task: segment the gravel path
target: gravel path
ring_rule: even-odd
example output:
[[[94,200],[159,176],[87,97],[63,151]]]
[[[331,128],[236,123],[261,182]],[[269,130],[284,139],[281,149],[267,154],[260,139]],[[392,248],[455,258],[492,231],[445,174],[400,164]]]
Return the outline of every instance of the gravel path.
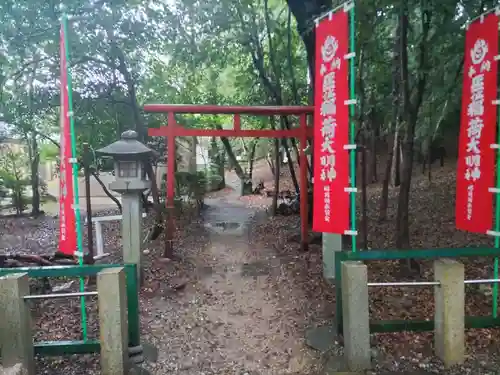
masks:
[[[146,334],[159,349],[160,356],[157,363],[146,366],[154,374],[253,374],[257,375],[286,374],[309,374],[316,362],[315,353],[305,347],[303,317],[297,308],[297,301],[303,300],[300,289],[291,288],[293,281],[285,266],[294,258],[277,258],[274,251],[266,248],[255,248],[249,244],[252,236],[250,223],[255,211],[245,207],[230,194],[222,198],[207,200],[209,207],[204,216],[204,225],[209,231],[209,244],[198,254],[192,254],[197,277],[186,285],[183,290],[171,296],[153,297],[145,313],[148,318]]]

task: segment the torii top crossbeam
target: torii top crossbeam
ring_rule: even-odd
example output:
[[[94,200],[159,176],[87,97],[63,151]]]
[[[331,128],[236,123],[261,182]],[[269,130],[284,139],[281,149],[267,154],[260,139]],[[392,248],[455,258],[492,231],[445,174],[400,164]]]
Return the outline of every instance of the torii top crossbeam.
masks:
[[[260,115],[291,115],[312,114],[314,110],[314,106],[230,106],[208,105],[196,105],[174,104],[148,104],[144,106],[145,112],[160,113],[167,113],[169,112],[189,114],[227,114]]]

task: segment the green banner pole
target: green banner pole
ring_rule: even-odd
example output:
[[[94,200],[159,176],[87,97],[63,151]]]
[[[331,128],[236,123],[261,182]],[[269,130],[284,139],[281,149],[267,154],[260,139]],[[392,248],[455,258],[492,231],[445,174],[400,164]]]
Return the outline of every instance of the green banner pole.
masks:
[[[71,71],[69,67],[70,63],[69,43],[67,35],[68,29],[68,21],[67,16],[63,14],[62,19],[63,33],[66,62],[66,67],[68,99],[68,107],[70,124],[71,146],[73,160],[77,160],[76,137],[75,133],[74,118],[72,99],[72,86]],[[73,207],[75,215],[78,256],[79,265],[83,266],[83,246],[81,226],[81,221],[79,203],[78,174],[78,162],[72,162],[73,182],[74,186],[73,195]],[[84,342],[88,340],[87,327],[87,318],[84,295],[80,298],[81,308],[83,338]],[[83,277],[80,277],[80,291],[83,292],[85,288],[85,282]]]
[[[351,216],[352,244],[352,252],[357,252],[356,229],[356,194],[354,189],[356,188],[356,148],[350,150],[350,164],[351,188],[354,190],[350,192]],[[343,6],[350,6],[349,15],[349,28],[350,52],[355,53],[355,5],[354,1],[351,3],[347,3]],[[350,92],[350,100],[356,100],[355,91],[356,76],[355,59],[355,55],[349,59]],[[356,108],[356,104],[350,104],[350,144],[355,144],[356,129],[355,120]]]
[[[496,249],[500,248],[500,237],[497,235],[500,230],[500,195],[497,191],[495,194],[495,229],[496,234],[494,238],[494,246]],[[497,147],[496,151],[497,155],[496,160],[496,188],[499,189],[500,187],[500,132],[498,132],[497,137]],[[498,315],[498,283],[494,283],[492,293],[492,314],[495,319]],[[499,276],[499,261],[498,257],[494,257],[494,274],[493,278],[498,280]],[[498,122],[500,125],[500,111],[497,111]]]
[[[495,192],[495,224],[494,228],[495,232],[494,242],[494,246],[496,249],[500,248],[500,237],[498,237],[498,233],[500,230],[500,194],[497,192]],[[497,133],[496,166],[496,188],[499,189],[500,187],[500,132]],[[492,314],[493,318],[497,318],[498,314],[498,283],[493,283],[492,294]],[[498,257],[494,257],[494,273],[493,278],[498,280],[499,276],[499,261]],[[497,118],[498,120],[496,125],[498,130],[498,124],[500,124],[500,112],[497,106]],[[496,9],[488,10],[488,13]],[[498,94],[498,88],[497,91]]]

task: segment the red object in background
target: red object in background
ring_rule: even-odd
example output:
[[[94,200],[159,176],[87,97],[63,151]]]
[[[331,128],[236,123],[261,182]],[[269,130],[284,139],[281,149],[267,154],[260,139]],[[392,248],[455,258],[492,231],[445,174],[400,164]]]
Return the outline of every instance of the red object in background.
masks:
[[[493,13],[469,25],[466,34],[461,120],[456,183],[456,227],[462,230],[478,233],[485,233],[492,228],[493,210],[493,195],[487,189],[494,186],[495,168],[495,150],[491,148],[491,144],[496,144],[496,120],[497,112],[496,105],[492,103],[497,97],[497,74],[498,64],[494,57],[498,54],[498,17]]]
[[[317,232],[344,234],[349,228],[349,216],[350,194],[344,190],[349,187],[349,151],[344,148],[349,142],[349,109],[346,102],[349,98],[348,86],[349,82],[347,53],[349,44],[348,29],[348,13],[341,10],[321,20],[316,28],[315,86],[314,137],[314,183],[313,230]]]
[[[314,107],[310,106],[226,106],[211,105],[158,104],[146,104],[144,108],[146,112],[161,113],[168,113],[168,124],[159,128],[150,128],[147,133],[151,136],[165,136],[170,147],[167,146],[167,160],[175,160],[175,144],[174,140],[175,136],[226,137],[280,138],[298,138],[301,145],[307,144],[307,139],[312,137],[312,127],[307,127],[307,115],[313,114]],[[234,129],[194,129],[186,128],[176,123],[175,114],[233,114]],[[271,116],[279,116],[294,115],[299,116],[299,127],[283,130],[247,130],[241,129],[240,115]],[[308,224],[307,157],[303,147],[301,148],[300,157],[300,205],[301,227],[301,248],[306,251],[308,247]],[[173,164],[167,165],[166,207],[169,211],[173,210],[175,187],[175,176]],[[164,256],[168,257],[173,250],[175,224],[173,215],[168,215],[168,222],[165,239],[166,246]]]
[[[61,25],[60,38],[60,67],[61,71],[60,84],[61,105],[60,110],[60,183],[59,206],[59,226],[60,230],[59,239],[59,251],[64,254],[73,255],[77,250],[77,246],[75,222],[75,214],[73,208],[74,193],[73,192],[73,183],[72,164],[69,162],[72,157],[69,110],[68,83],[66,54],[65,47],[64,29]]]

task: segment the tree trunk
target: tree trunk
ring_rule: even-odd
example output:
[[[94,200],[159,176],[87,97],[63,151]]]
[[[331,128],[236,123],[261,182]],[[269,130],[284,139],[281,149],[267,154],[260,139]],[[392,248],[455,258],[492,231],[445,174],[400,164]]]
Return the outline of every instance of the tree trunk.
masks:
[[[269,166],[273,176],[277,175],[276,174],[275,165],[275,159],[273,159],[274,151],[273,153],[269,152],[268,153],[266,157],[266,160]],[[278,150],[278,164],[280,160],[280,154]],[[274,144],[274,141],[273,142]]]
[[[114,30],[112,26],[107,28],[107,37],[109,38],[111,46],[110,53],[116,60],[112,60],[111,67],[118,70],[123,76],[127,89],[128,96],[133,116],[135,128],[138,134],[139,141],[146,143],[148,135],[147,130],[140,112],[140,110],[137,99],[137,94],[135,86],[135,82],[127,66],[126,58],[122,50],[116,42]],[[151,181],[151,192],[153,199],[156,212],[155,233],[155,235],[153,239],[158,237],[163,227],[163,217],[162,212],[163,208],[160,202],[154,171],[151,163],[149,160],[144,163],[146,172],[149,180]],[[117,19],[116,13],[113,9],[112,14],[113,25]],[[117,59],[118,64],[114,63]],[[97,179],[96,174],[93,175]]]
[[[92,175],[101,187],[108,198],[110,198],[117,206],[121,213],[122,211],[122,207],[120,201],[109,191],[108,187],[104,184],[95,170],[91,170]]]
[[[295,171],[294,163],[291,157],[290,150],[289,152],[287,141],[286,139],[283,139],[282,142],[283,147],[285,152],[285,154],[288,160],[288,164],[292,181],[296,192],[298,195],[300,191],[300,188],[298,180]]]
[[[287,18],[287,65],[289,70],[290,80],[292,95],[294,99],[294,104],[299,106],[300,102],[297,86],[296,79],[294,71],[294,67],[295,65],[292,56],[292,34],[291,25],[292,13],[289,8]]]
[[[257,140],[255,140],[251,142],[251,146],[248,155],[248,163],[249,167],[248,172],[248,178],[251,180],[249,181],[253,181],[253,173],[255,157],[256,146],[257,144]]]
[[[251,194],[252,190],[252,182],[245,173],[237,159],[232,149],[229,139],[225,137],[220,137],[221,141],[223,144],[230,163],[233,167],[241,183],[241,195],[246,195]]]
[[[189,173],[194,174],[197,172],[197,146],[198,142],[196,136],[190,137],[189,144],[190,149],[189,150],[189,154],[188,169]]]
[[[223,189],[225,186],[225,180],[224,157],[224,153],[220,150],[215,137],[211,137],[210,142],[210,146],[208,152],[209,165],[210,177],[211,175],[209,191],[213,191]]]
[[[399,129],[396,129],[395,136],[393,154],[393,163],[392,167],[393,173],[393,185],[396,187],[400,186],[401,182],[401,167],[402,163],[401,152],[401,140],[399,132]]]
[[[379,126],[377,122],[375,111],[375,107],[372,106],[371,120],[370,122],[371,126],[370,143],[370,174],[371,178],[370,183],[374,183],[378,182],[377,159],[377,142],[379,130]]]
[[[384,222],[387,218],[388,198],[389,190],[389,186],[391,179],[391,169],[393,164],[394,152],[396,146],[397,130],[399,128],[400,108],[400,78],[399,74],[400,68],[400,50],[401,26],[399,22],[396,27],[394,39],[392,69],[392,116],[388,136],[388,153],[385,167],[384,176],[381,199],[380,203],[379,220]]]
[[[367,167],[365,138],[366,137],[362,136],[362,147],[361,151],[362,161],[361,187],[362,191],[362,197],[361,207],[362,215],[361,230],[363,234],[362,241],[363,241],[362,245],[365,250],[369,247],[368,236],[368,226],[367,203]]]
[[[87,226],[87,234],[88,252],[84,256],[85,264],[94,264],[94,239],[93,234],[92,215],[91,194],[90,187],[91,165],[92,156],[90,152],[89,146],[88,142],[83,144],[84,151],[82,159],[84,171],[85,191],[86,208]]]
[[[387,218],[388,199],[390,179],[391,179],[391,169],[393,162],[393,154],[395,138],[394,136],[388,139],[392,140],[392,144],[389,140],[388,152],[385,168],[383,181],[381,198],[380,202],[379,217],[379,221],[385,221]]]
[[[294,163],[291,157],[290,151],[288,147],[288,139],[284,138],[282,140],[282,144],[287,160],[288,158],[288,163],[290,174],[295,190],[297,194],[298,195],[300,191],[300,188],[298,180],[295,171]],[[286,124],[286,120],[284,117],[280,117],[280,121],[281,129],[283,130],[287,128]],[[275,129],[275,126],[273,124],[272,129]],[[296,146],[295,149],[297,151],[297,155],[298,157],[298,152]]]
[[[40,215],[41,212],[40,207],[40,196],[39,171],[40,155],[37,141],[36,134],[32,133],[31,136],[31,148],[32,152],[31,167],[31,177],[32,199],[32,210],[31,214],[36,217]]]
[[[416,119],[410,114],[411,108],[409,89],[408,54],[407,46],[408,30],[408,7],[407,0],[403,0],[400,6],[399,22],[401,31],[400,52],[401,81],[403,104],[403,115],[405,119],[406,130],[404,144],[405,155],[403,169],[403,179],[399,193],[396,223],[395,240],[397,249],[409,248],[409,224],[408,209],[410,194],[413,151],[414,132]]]
[[[264,62],[265,54],[257,27],[251,30],[251,35],[255,50],[250,52],[251,57],[255,68],[262,83],[270,96],[274,101],[276,105],[280,106],[284,105],[281,83],[281,71],[280,66],[275,55],[276,51],[273,44],[271,25],[269,16],[271,11],[268,8],[268,0],[264,0],[264,4],[265,10],[264,14],[268,46],[269,48],[268,54],[270,63],[272,70],[269,75]],[[288,140],[283,140],[283,144],[286,148],[287,156],[290,161],[290,173],[295,186],[296,178],[293,163],[291,162],[290,153],[287,146]],[[300,154],[297,145],[297,141],[293,138],[289,139],[295,154],[297,163],[300,165]],[[292,128],[286,116],[280,116],[280,125],[282,130]],[[308,162],[307,166],[310,178],[312,178],[312,168]],[[298,195],[299,189],[298,182],[295,187]]]
[[[410,88],[408,62],[408,7],[407,0],[404,0],[401,5],[400,12],[401,38],[401,83],[403,103],[403,114],[405,118],[406,127],[405,138],[403,144],[403,153],[404,151],[402,178],[399,194],[396,222],[396,226],[395,243],[397,248],[409,248],[410,244],[409,233],[409,206],[413,159],[414,155],[413,150],[416,125],[418,117],[418,112],[422,102],[426,83],[427,73],[426,65],[427,37],[429,32],[430,18],[430,10],[426,8],[426,4],[424,0],[421,1],[421,12],[422,34],[419,45],[418,66],[416,74],[417,79],[416,88],[415,103],[410,102]],[[413,264],[417,263],[414,261],[407,264],[411,270]]]
[[[274,190],[272,202],[272,215],[276,217],[277,211],[277,206],[279,191],[280,169],[280,144],[279,139],[274,139],[274,156],[275,160],[274,163],[275,167],[274,176]]]
[[[288,6],[295,18],[297,23],[297,29],[299,34],[302,38],[306,51],[309,70],[311,81],[311,86],[313,85],[314,79],[314,69],[315,47],[315,29],[313,20],[323,12],[328,10],[332,5],[332,0],[287,0]]]

